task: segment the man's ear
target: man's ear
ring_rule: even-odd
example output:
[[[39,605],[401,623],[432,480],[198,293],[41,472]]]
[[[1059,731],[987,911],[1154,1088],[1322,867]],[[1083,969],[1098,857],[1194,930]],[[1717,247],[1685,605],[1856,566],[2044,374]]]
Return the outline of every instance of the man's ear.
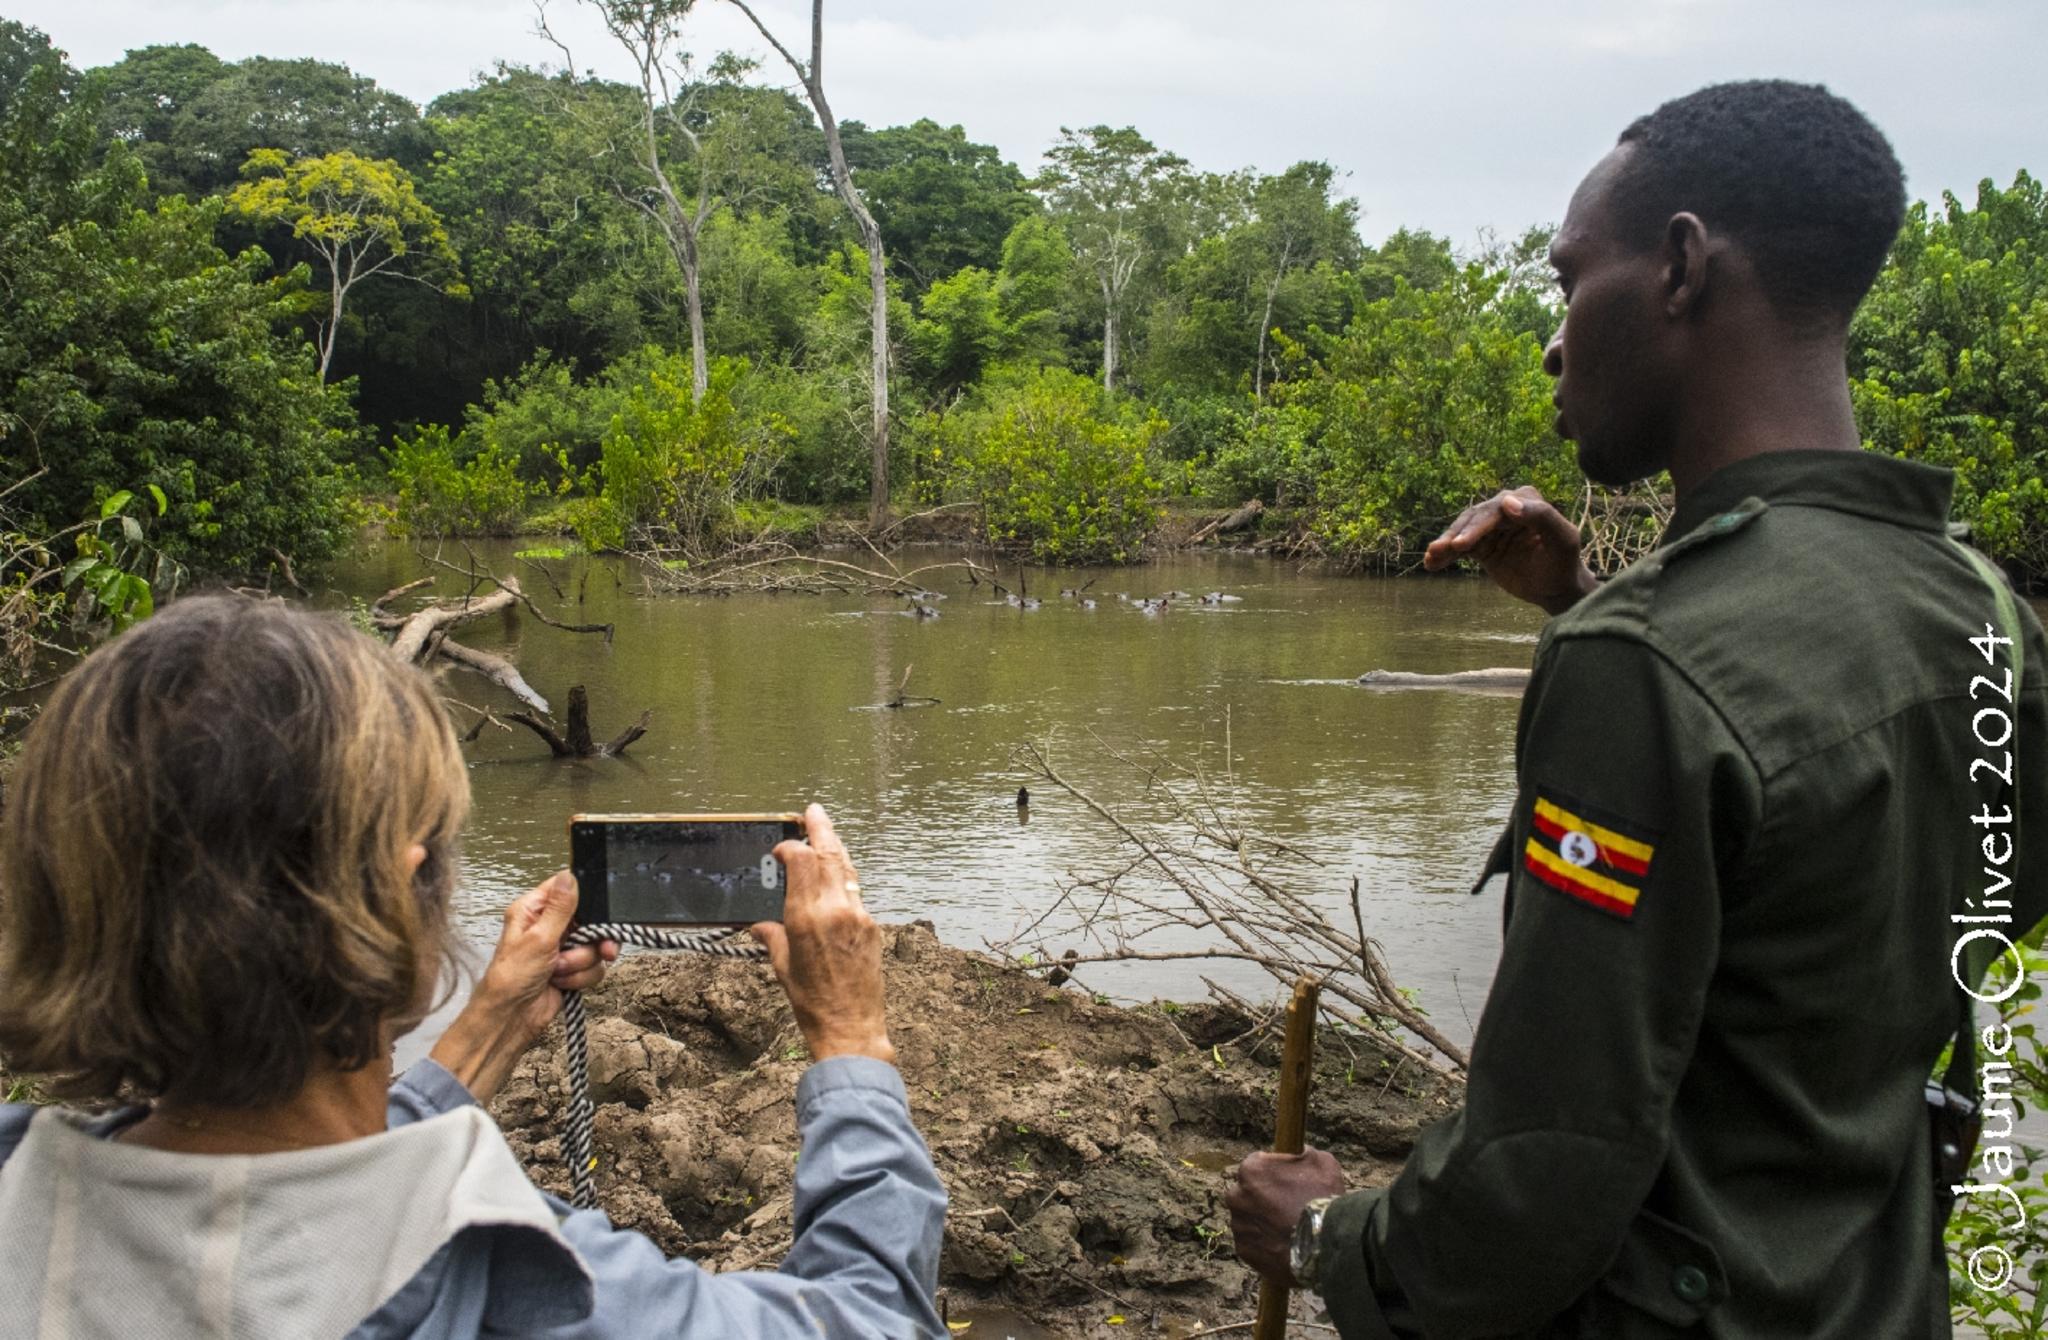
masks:
[[[1708,258],[1713,243],[1704,224],[1694,213],[1682,212],[1672,216],[1667,224],[1663,241],[1663,299],[1667,315],[1683,318],[1697,310],[1704,298],[1709,274]]]

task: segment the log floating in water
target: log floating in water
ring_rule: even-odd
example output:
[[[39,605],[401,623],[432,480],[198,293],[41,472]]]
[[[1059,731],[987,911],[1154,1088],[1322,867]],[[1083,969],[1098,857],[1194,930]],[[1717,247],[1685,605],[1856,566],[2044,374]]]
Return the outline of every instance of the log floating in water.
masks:
[[[1486,690],[1520,690],[1526,688],[1531,676],[1531,670],[1511,667],[1494,667],[1482,669],[1436,674],[1402,672],[1376,669],[1359,676],[1357,683],[1372,688],[1424,688]]]

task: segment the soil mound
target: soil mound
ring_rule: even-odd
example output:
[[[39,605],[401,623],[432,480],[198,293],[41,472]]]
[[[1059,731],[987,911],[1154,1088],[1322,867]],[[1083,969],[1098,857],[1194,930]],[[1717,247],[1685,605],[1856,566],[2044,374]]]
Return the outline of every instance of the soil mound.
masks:
[[[949,1316],[965,1336],[1177,1334],[1250,1315],[1256,1281],[1230,1254],[1223,1171],[1270,1140],[1278,1042],[1248,1037],[1254,1021],[1216,1005],[1120,1007],[938,941],[926,922],[884,931],[889,1023],[914,1110],[951,1197],[940,1279]],[[623,962],[588,1000],[601,1200],[614,1221],[644,1231],[665,1249],[722,1271],[774,1265],[789,1243],[790,1182],[797,1147],[792,1097],[808,1056],[779,989],[764,965],[654,954]],[[1358,1186],[1390,1180],[1422,1126],[1452,1110],[1461,1091],[1361,1032],[1320,1035],[1308,1139],[1336,1154]],[[522,1060],[495,1107],[514,1150],[541,1185],[567,1196],[559,1139],[567,1077],[556,1030]]]

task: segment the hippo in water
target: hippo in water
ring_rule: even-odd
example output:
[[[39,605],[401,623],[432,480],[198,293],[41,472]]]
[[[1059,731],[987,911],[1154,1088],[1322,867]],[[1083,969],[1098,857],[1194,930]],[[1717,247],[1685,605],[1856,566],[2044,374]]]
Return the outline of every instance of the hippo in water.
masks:
[[[1526,688],[1531,676],[1530,669],[1507,667],[1494,667],[1482,669],[1435,674],[1403,672],[1375,669],[1360,675],[1357,682],[1364,686],[1383,689],[1404,688],[1432,688],[1483,691],[1520,691]]]

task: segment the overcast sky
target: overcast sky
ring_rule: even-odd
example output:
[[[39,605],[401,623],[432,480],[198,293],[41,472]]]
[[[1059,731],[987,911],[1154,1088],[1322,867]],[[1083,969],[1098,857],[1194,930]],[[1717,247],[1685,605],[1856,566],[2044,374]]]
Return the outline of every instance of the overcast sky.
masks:
[[[1404,225],[1428,228],[1468,246],[1484,226],[1506,233],[1560,216],[1573,184],[1629,120],[1667,98],[1720,79],[1772,76],[1823,82],[1860,105],[1893,138],[1915,196],[1972,195],[1977,180],[2048,171],[2048,2],[2029,0],[1560,0],[1546,5],[1490,0],[1435,5],[1411,0],[1013,0],[828,0],[825,67],[828,94],[839,117],[885,126],[925,117],[960,125],[1030,171],[1061,125],[1130,124],[1201,168],[1278,170],[1307,157],[1334,163],[1361,204],[1368,241]],[[197,41],[229,60],[256,54],[341,61],[423,104],[499,61],[547,63],[555,54],[535,36],[528,0],[0,0],[0,13],[41,28],[82,67],[111,62],[132,46]],[[766,47],[729,4],[700,0],[690,45],[702,56],[727,48],[766,57]],[[623,63],[577,0],[553,0],[554,23],[570,36],[577,65],[620,75]],[[763,0],[759,7],[792,46],[807,42],[808,8],[797,0]]]

